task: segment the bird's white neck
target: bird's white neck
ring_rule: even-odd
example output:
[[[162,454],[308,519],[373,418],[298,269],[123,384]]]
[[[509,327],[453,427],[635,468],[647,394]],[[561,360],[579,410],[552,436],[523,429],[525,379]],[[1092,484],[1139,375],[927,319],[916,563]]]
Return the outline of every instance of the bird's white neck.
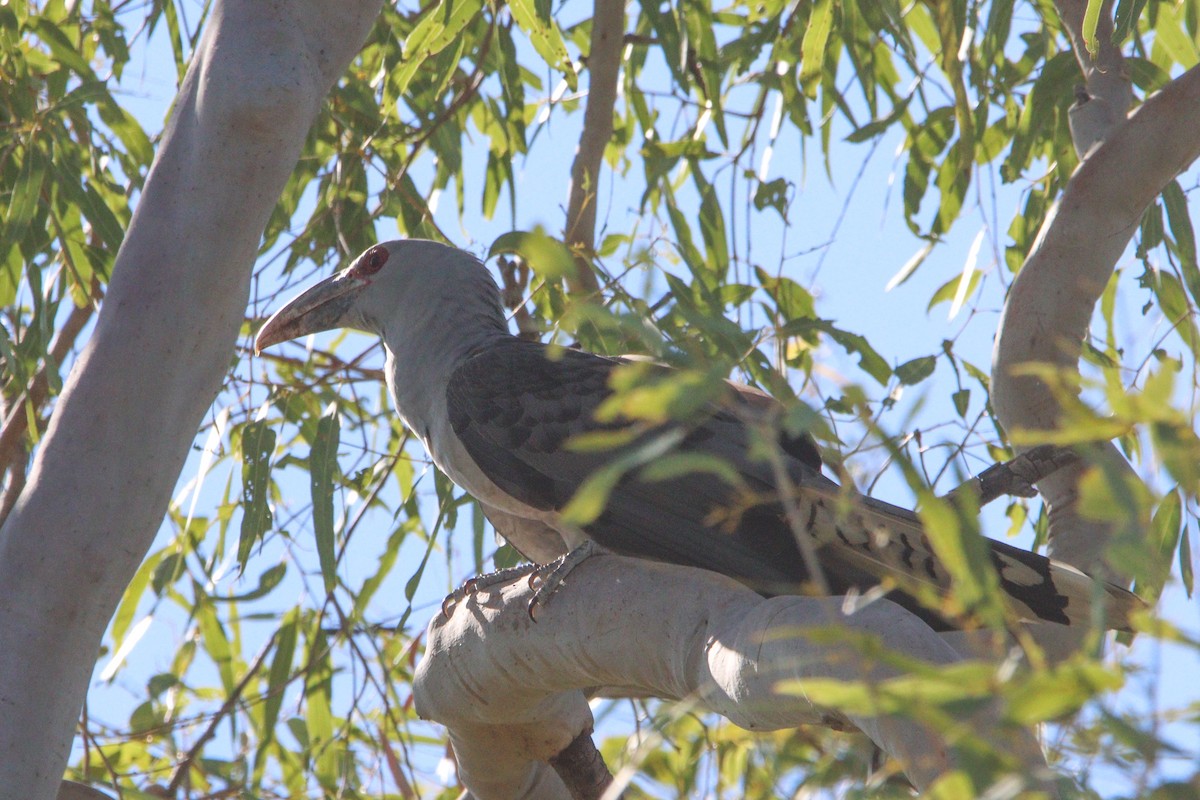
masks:
[[[430,292],[427,303],[382,321],[382,335],[387,351],[386,377],[389,390],[397,411],[406,424],[423,439],[437,461],[439,440],[448,432],[449,423],[445,405],[446,386],[451,375],[464,360],[492,341],[510,336],[495,285],[484,271],[481,277],[486,284],[478,287],[447,286],[447,292]]]

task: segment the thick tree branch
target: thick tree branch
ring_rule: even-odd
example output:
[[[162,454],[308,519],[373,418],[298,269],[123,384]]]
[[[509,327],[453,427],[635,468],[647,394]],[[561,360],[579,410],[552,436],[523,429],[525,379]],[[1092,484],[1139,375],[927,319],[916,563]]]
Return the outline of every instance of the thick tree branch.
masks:
[[[1095,57],[1088,52],[1082,29],[1087,0],[1056,0],[1055,4],[1061,20],[1066,28],[1085,82],[1076,104],[1071,107],[1069,120],[1074,145],[1081,159],[1118,124],[1124,121],[1132,102],[1132,88],[1119,47],[1112,42],[1113,26],[1113,1],[1106,0],[1101,9],[1096,32],[1098,47]]]
[[[604,151],[613,134],[613,117],[621,54],[624,47],[625,0],[595,0],[588,60],[589,88],[580,142],[572,168],[565,234],[565,242],[576,254],[576,275],[568,282],[573,293],[593,293],[599,290],[599,284],[591,264],[591,257],[594,252],[597,214],[598,184]]]
[[[381,5],[380,0],[343,3],[229,1],[216,3],[181,90],[121,250],[93,333],[70,374],[30,470],[27,485],[0,533],[0,784],[6,797],[48,800],[58,791],[78,714],[107,621],[157,531],[196,430],[228,368],[248,297],[251,269],[264,228],[326,93],[357,51]]]
[[[858,727],[900,762],[917,787],[925,787],[956,764],[944,738],[914,721],[883,716],[843,717],[796,694],[779,693],[779,681],[808,678],[879,681],[895,673],[850,644],[809,638],[804,632],[833,625],[876,637],[890,650],[941,665],[960,660],[957,651],[917,618],[886,600],[873,603],[846,617],[838,600],[791,596],[765,599],[741,585],[707,571],[599,554],[577,567],[533,623],[526,612],[530,589],[523,580],[474,596],[455,606],[451,618],[437,617],[429,625],[428,648],[415,676],[414,697],[419,714],[448,726],[464,783],[478,800],[503,797],[564,798],[571,795],[548,763],[592,726],[586,691],[691,701],[749,730],[774,730],[808,724]],[[1032,734],[1000,726],[996,707],[988,706],[963,724],[1014,756],[1021,772],[1044,790],[1052,785]]]
[[[1060,409],[1048,386],[1038,378],[1014,375],[1014,368],[1033,362],[1050,364],[1068,372],[1077,372],[1082,342],[1096,302],[1146,209],[1166,184],[1200,155],[1200,68],[1192,68],[1148,100],[1128,120],[1116,126],[1080,166],[1041,231],[1010,292],[1002,317],[993,358],[993,401],[997,415],[1007,430],[1052,430],[1058,423]],[[1084,569],[1095,568],[1107,532],[1093,520],[1081,520],[1075,513],[1078,480],[1085,467],[1076,465],[1043,479],[1039,486],[1050,508],[1053,554]],[[1138,480],[1116,448],[1107,444],[1099,457],[1107,474],[1121,480]]]

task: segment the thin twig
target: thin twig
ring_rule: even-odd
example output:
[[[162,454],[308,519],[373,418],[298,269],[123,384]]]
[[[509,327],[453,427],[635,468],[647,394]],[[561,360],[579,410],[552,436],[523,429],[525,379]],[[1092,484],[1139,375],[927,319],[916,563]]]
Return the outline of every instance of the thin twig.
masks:
[[[591,266],[591,257],[595,251],[595,234],[597,215],[598,180],[604,152],[613,134],[613,116],[621,54],[624,47],[625,0],[595,0],[588,59],[589,85],[583,127],[578,148],[571,172],[571,182],[564,239],[575,254],[576,266],[575,274],[568,278],[568,286],[574,294],[593,294],[599,291],[599,282]]]
[[[213,717],[209,724],[184,757],[175,767],[167,787],[168,796],[175,796],[186,777],[189,769],[208,742],[215,735],[217,727],[236,706],[247,686],[265,662],[266,656],[271,650],[278,635],[277,629],[264,645],[242,678]]]

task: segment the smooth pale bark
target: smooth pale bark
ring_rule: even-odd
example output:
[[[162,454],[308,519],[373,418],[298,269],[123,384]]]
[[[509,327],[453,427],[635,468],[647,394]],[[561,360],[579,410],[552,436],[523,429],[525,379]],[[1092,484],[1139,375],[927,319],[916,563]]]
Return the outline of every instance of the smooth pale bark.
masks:
[[[231,0],[216,3],[179,95],[120,252],[94,332],[72,370],[33,463],[26,487],[0,533],[0,783],[4,797],[50,800],[59,789],[77,718],[105,628],[123,591],[155,536],[199,423],[223,383],[245,311],[251,270],[264,227],[327,92],[359,48],[380,8],[380,0],[348,2]]]
[[[877,681],[896,674],[847,644],[832,644],[805,637],[804,630],[834,626],[877,637],[886,648],[937,664],[956,662],[960,654],[919,619],[888,601],[878,601],[846,616],[837,600],[791,596],[766,599],[737,583],[708,571],[599,554],[577,567],[532,623],[526,610],[530,591],[524,579],[469,598],[429,624],[427,650],[414,680],[415,707],[420,715],[448,726],[462,779],[474,798],[566,798],[569,792],[546,762],[593,723],[584,691],[603,688],[604,693],[688,701],[750,730],[775,730],[809,724],[857,727],[902,763],[909,777],[922,789],[956,764],[941,735],[917,723],[885,716],[840,717],[798,695],[779,693],[779,680],[809,678]],[[1037,743],[1029,732],[1001,727],[995,708],[987,708],[963,725],[1011,754],[1035,786],[1054,791]]]
[[[1192,68],[1148,100],[1135,113],[1103,134],[1098,129],[1084,139],[1100,136],[1103,142],[1090,150],[1045,223],[1007,298],[993,356],[992,399],[998,419],[1009,432],[1051,430],[1058,425],[1060,409],[1048,386],[1038,378],[1014,375],[1013,369],[1027,363],[1051,364],[1067,373],[1077,372],[1082,342],[1095,305],[1139,223],[1142,213],[1168,183],[1200,155],[1200,70]],[[1096,569],[1111,527],[1078,515],[1078,481],[1086,466],[1065,469],[1041,481],[1039,487],[1050,509],[1051,552],[1055,557],[1086,569]],[[1092,464],[1099,463],[1112,480],[1137,482],[1138,478],[1114,445],[1107,444],[1088,455]]]
[[[1117,125],[1124,121],[1132,102],[1132,87],[1119,46],[1113,43],[1113,0],[1105,0],[1100,11],[1096,33],[1097,52],[1094,56],[1088,52],[1082,28],[1088,0],[1056,0],[1055,5],[1061,20],[1066,28],[1084,80],[1085,95],[1068,112],[1074,146],[1081,159]]]

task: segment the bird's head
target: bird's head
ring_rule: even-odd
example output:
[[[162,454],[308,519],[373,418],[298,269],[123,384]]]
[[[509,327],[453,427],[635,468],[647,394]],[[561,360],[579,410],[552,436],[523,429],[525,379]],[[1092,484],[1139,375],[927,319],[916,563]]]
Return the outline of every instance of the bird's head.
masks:
[[[350,328],[384,335],[388,323],[394,319],[416,323],[429,317],[431,310],[453,318],[451,303],[479,303],[481,292],[486,303],[496,292],[495,285],[481,263],[467,252],[433,241],[412,239],[390,241],[373,246],[356,258],[348,268],[310,287],[277,311],[260,329],[255,340],[255,351],[309,334],[340,328]]]

